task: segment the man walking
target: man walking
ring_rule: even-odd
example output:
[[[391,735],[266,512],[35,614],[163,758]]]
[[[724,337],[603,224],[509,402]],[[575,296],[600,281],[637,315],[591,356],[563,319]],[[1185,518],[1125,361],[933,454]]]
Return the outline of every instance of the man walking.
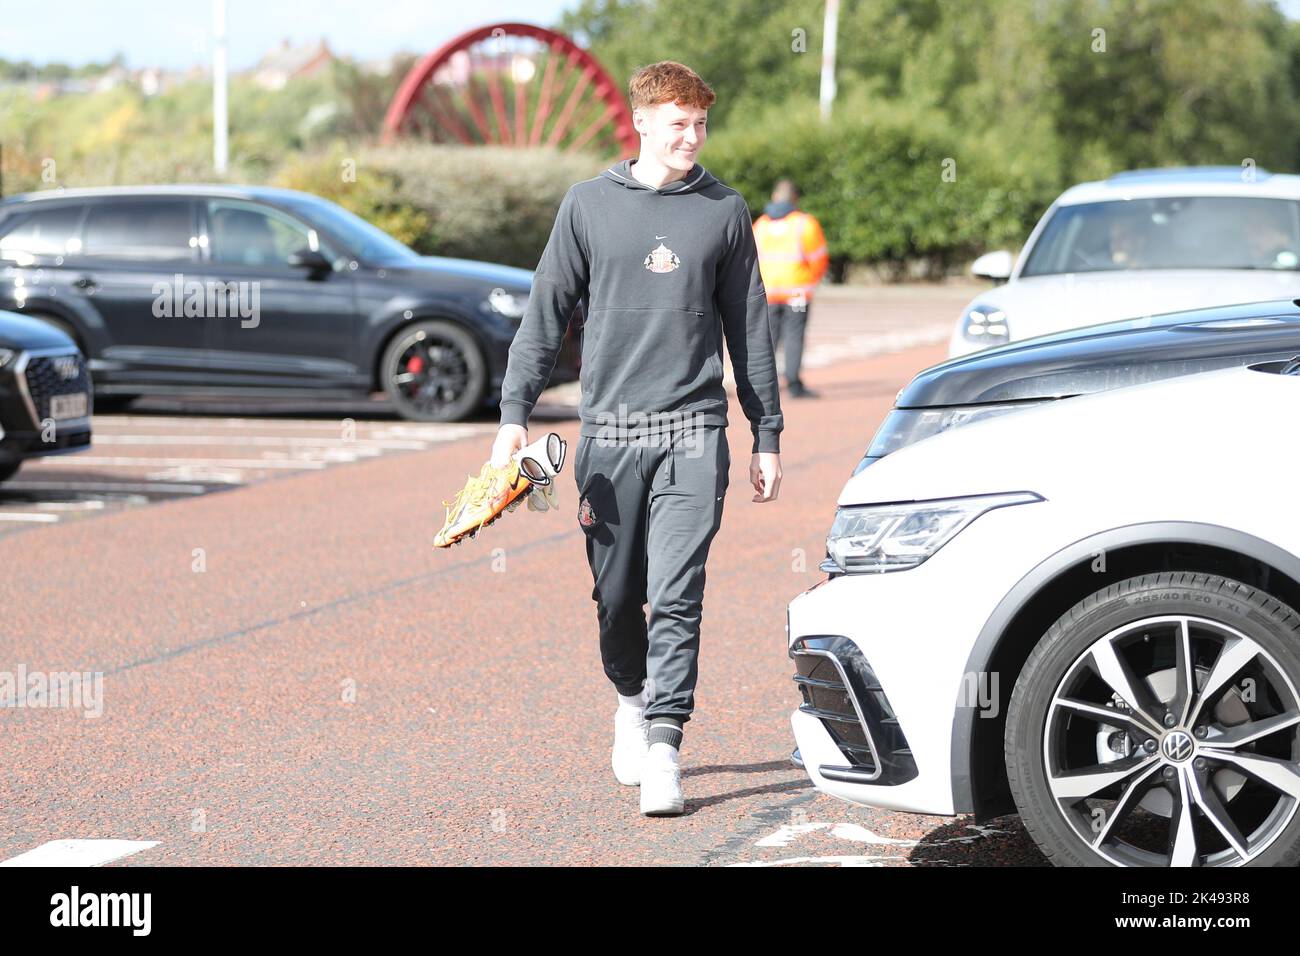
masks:
[[[778,438],[783,426],[764,288],[746,202],[697,163],[714,94],[696,73],[680,63],[665,61],[642,68],[631,79],[630,96],[641,153],[568,190],[535,275],[528,308],[512,346],[502,387],[501,424],[493,449],[492,464],[502,465],[527,442],[526,422],[551,373],[570,318],[580,300],[587,302],[582,361],[581,437],[573,466],[579,494],[578,517],[592,573],[604,671],[618,693],[611,763],[620,783],[640,786],[640,809],[647,816],[682,813],[679,755],[684,725],[693,713],[706,557],[721,520],[731,458],[726,435],[728,403],[723,383],[722,339],[731,355],[738,398],[754,434],[749,474],[756,503],[776,500],[781,479]]]
[[[814,288],[825,273],[829,260],[825,238],[820,224],[815,217],[798,209],[798,190],[792,181],[783,178],[775,185],[771,202],[753,226],[760,259],[762,277],[767,291],[774,348],[784,340],[786,381],[790,395],[794,397],[817,397],[815,393],[802,383],[800,375],[806,326]]]

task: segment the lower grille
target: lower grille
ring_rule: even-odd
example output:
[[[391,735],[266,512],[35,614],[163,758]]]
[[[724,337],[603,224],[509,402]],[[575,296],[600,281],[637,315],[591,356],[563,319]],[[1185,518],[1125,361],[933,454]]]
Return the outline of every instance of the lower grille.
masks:
[[[822,774],[830,778],[896,784],[915,778],[917,771],[911,750],[885,693],[858,646],[846,637],[834,635],[800,637],[791,647],[790,654],[796,665],[794,680],[804,698],[799,710],[819,719],[848,762],[848,767],[820,767]]]
[[[51,398],[60,395],[87,394],[87,414],[89,414],[89,394],[91,390],[91,379],[83,357],[76,352],[55,355],[34,355],[29,358],[23,371],[30,413],[34,416],[33,426],[40,428],[43,421],[50,417]]]
[[[878,765],[878,761],[849,691],[833,659],[818,653],[796,652],[794,656],[797,672],[794,679],[802,694],[804,700],[799,710],[818,718],[852,766],[874,773]]]

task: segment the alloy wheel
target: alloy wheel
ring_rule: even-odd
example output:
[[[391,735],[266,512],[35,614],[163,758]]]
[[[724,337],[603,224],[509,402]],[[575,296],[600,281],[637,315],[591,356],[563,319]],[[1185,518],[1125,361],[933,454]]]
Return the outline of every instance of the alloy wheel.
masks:
[[[445,417],[449,410],[462,403],[471,384],[471,368],[469,359],[458,342],[446,336],[420,328],[409,334],[393,351],[388,373],[391,385],[390,391],[398,401],[423,418],[433,419]]]
[[[1078,837],[1109,862],[1126,866],[1193,865],[1240,866],[1258,857],[1290,823],[1300,802],[1300,696],[1275,659],[1255,639],[1224,623],[1192,615],[1164,615],[1125,624],[1102,636],[1078,657],[1057,686],[1047,711],[1043,740],[1045,773],[1055,807]]]

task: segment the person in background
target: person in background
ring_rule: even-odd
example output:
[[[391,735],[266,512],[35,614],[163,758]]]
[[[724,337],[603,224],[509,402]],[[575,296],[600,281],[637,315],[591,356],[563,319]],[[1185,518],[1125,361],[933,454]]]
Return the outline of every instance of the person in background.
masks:
[[[815,217],[798,209],[799,191],[790,179],[782,179],[775,185],[770,202],[753,227],[759,255],[761,275],[767,294],[774,350],[784,339],[785,373],[789,394],[797,398],[817,396],[801,382],[800,373],[806,327],[814,289],[827,269],[829,258],[822,227]]]
[[[1141,268],[1149,268],[1150,264],[1145,259],[1147,234],[1142,216],[1115,217],[1111,222],[1109,228],[1110,257],[1112,266],[1128,269]]]
[[[1246,246],[1250,255],[1249,265],[1253,268],[1282,269],[1295,269],[1300,261],[1296,251],[1297,244],[1291,232],[1272,212],[1250,204],[1246,227]]]

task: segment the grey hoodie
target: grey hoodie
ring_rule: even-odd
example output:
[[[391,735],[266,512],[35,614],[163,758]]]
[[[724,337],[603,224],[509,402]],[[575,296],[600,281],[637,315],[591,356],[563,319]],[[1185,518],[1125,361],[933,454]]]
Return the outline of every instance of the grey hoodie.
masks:
[[[511,346],[500,406],[502,424],[524,425],[552,371],[570,319],[580,301],[587,301],[582,353],[582,436],[635,438],[675,430],[679,424],[727,425],[728,401],[723,385],[722,337],[732,358],[739,400],[754,434],[753,451],[777,452],[783,423],[766,300],[748,208],[742,197],[696,164],[684,178],[656,189],[637,181],[629,171],[635,160],[624,160],[592,179],[575,184],[567,191],[535,274],[527,310]]]

